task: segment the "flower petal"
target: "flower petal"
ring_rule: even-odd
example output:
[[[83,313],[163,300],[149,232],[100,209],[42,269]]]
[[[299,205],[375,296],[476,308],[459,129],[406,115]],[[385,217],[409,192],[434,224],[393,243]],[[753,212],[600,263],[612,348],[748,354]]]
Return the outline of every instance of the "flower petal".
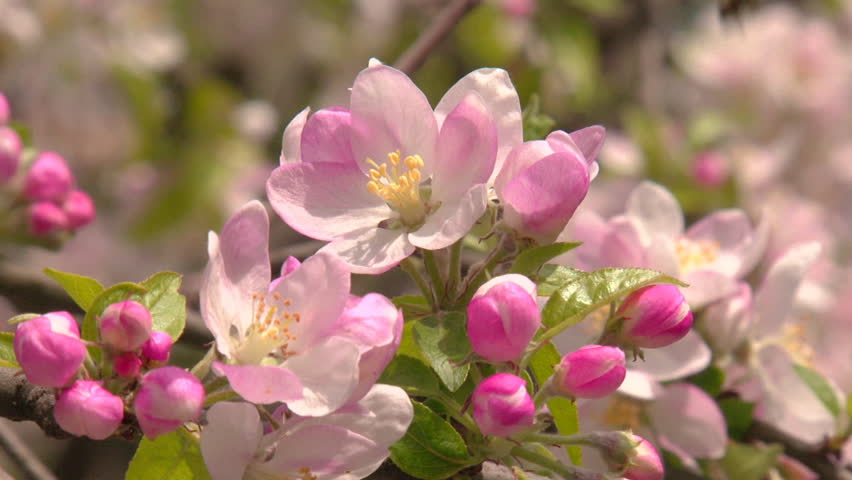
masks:
[[[440,127],[444,120],[456,106],[471,92],[478,93],[493,120],[497,130],[497,149],[495,165],[489,181],[493,182],[510,150],[523,142],[522,112],[518,95],[507,72],[501,69],[489,68],[482,68],[469,73],[448,90],[435,108],[435,116]]]
[[[437,154],[433,169],[432,198],[440,202],[452,202],[461,197],[473,186],[487,181],[493,171],[497,149],[497,131],[493,121],[478,94],[472,92],[465,96],[447,116],[443,123],[438,137]]]
[[[299,355],[288,358],[284,365],[298,377],[302,385],[301,398],[288,402],[288,407],[296,414],[302,416],[318,416],[325,415],[341,407],[348,401],[358,382],[358,365],[360,354],[356,345],[348,340],[338,337],[332,337]]]
[[[713,399],[702,390],[692,384],[680,383],[667,386],[662,393],[649,407],[649,415],[662,443],[675,446],[692,457],[715,459],[724,456],[727,443],[727,428],[724,417]]]
[[[797,291],[805,275],[821,253],[821,247],[819,243],[813,242],[794,247],[789,250],[771,266],[756,293],[754,299],[755,318],[752,325],[751,336],[761,338],[776,334],[790,314]]]
[[[282,141],[282,150],[279,160],[281,165],[292,163],[297,163],[301,161],[301,142],[300,138],[304,127],[310,113],[310,107],[306,107],[292,119],[283,132]]]
[[[394,386],[378,384],[373,386],[367,394],[357,404],[357,409],[346,408],[322,418],[322,422],[341,426],[372,440],[383,446],[390,446],[404,436],[413,418],[413,408],[410,400],[405,392],[401,388]]]
[[[357,163],[364,172],[369,172],[370,166],[364,160],[370,158],[380,164],[386,161],[387,154],[400,149],[403,157],[418,154],[423,158],[425,165],[421,170],[423,178],[428,178],[431,173],[431,162],[435,162],[435,147],[438,134],[438,129],[432,109],[426,97],[403,72],[387,66],[381,65],[367,68],[361,71],[356,78],[351,92],[350,105],[352,117],[352,149]]]
[[[220,402],[211,407],[206,416],[208,422],[207,426],[203,429],[200,441],[200,447],[205,464],[213,480],[229,480],[242,478],[247,466],[252,462],[262,436],[262,426],[257,410],[253,405],[246,403]]]
[[[661,394],[663,388],[660,383],[653,379],[651,375],[637,369],[627,369],[625,379],[616,391],[620,394],[640,400],[649,401],[654,399]]]
[[[554,153],[548,142],[542,140],[523,142],[511,150],[493,181],[495,192],[498,198],[502,198],[503,190],[507,184],[517,176],[524,170],[545,157]]]
[[[598,124],[569,133],[570,137],[584,155],[586,161],[589,166],[594,163],[603,145],[606,134],[606,129]]]
[[[701,371],[709,365],[712,356],[709,348],[702,338],[694,331],[690,331],[684,338],[666,347],[661,348],[644,350],[645,361],[632,363],[627,366],[650,374],[656,381],[663,382],[683,378]]]
[[[251,322],[251,294],[265,292],[271,276],[271,270],[268,251],[269,222],[266,210],[260,202],[252,201],[241,208],[226,222],[220,237],[210,231],[208,246],[209,261],[204,274],[200,291],[201,312],[206,325],[216,340],[220,352],[227,355],[229,350],[230,328],[235,325],[239,332],[243,332]]]
[[[656,234],[673,238],[678,237],[683,233],[684,225],[683,213],[677,201],[669,191],[660,185],[650,182],[644,182],[635,188],[628,199],[626,214],[637,222],[637,226],[648,236]]]
[[[413,253],[415,248],[407,239],[405,232],[400,230],[389,230],[381,228],[364,228],[339,237],[321,249],[320,252],[326,252],[336,255],[344,261],[352,273],[371,274],[377,274],[382,273],[396,266],[404,259]]]
[[[391,210],[379,197],[370,193],[366,186],[368,180],[356,166],[339,163],[300,163],[280,166],[273,171],[267,183],[267,193],[271,206],[287,224],[304,235],[321,240],[329,240],[361,228],[377,226],[379,222],[391,216]]]
[[[301,399],[303,390],[299,377],[288,369],[276,366],[246,365],[230,365],[214,362],[213,370],[227,376],[232,389],[248,402],[259,404],[268,404],[278,402],[289,402]]]
[[[455,203],[445,203],[427,217],[426,223],[417,230],[408,234],[408,240],[414,245],[429,250],[434,250],[446,247],[463,238],[473,225],[482,215],[487,207],[487,189],[486,184],[478,184],[472,188]]]
[[[287,478],[298,477],[300,469],[310,469],[311,474],[319,476],[323,474],[342,474],[350,470],[356,469],[366,464],[372,464],[388,455],[386,448],[377,445],[371,440],[339,426],[319,424],[305,426],[282,438],[278,443],[274,455],[269,461],[259,465],[258,469],[269,474],[270,478]],[[336,478],[336,475],[332,475],[328,478]]]
[[[685,236],[691,240],[709,242],[718,248],[718,257],[712,264],[705,267],[725,274],[735,278],[740,271],[744,253],[748,250],[753,240],[753,229],[747,215],[740,209],[728,209],[715,212],[699,221],[689,228]]]
[[[288,352],[298,355],[325,338],[329,330],[343,311],[350,289],[350,273],[342,261],[329,254],[318,253],[305,260],[300,267],[284,278],[276,285],[273,295],[277,293],[283,299],[291,301],[291,311],[300,313],[300,322],[289,324],[290,332],[297,337],[288,343]]]
[[[351,132],[351,118],[349,110],[341,107],[331,107],[314,112],[305,124],[301,136],[301,157],[303,162],[334,162],[352,165],[355,161],[350,144]]]
[[[726,275],[710,270],[699,270],[687,274],[680,279],[690,285],[682,290],[684,297],[692,310],[697,310],[715,301],[719,300],[735,293],[739,287],[736,279]]]

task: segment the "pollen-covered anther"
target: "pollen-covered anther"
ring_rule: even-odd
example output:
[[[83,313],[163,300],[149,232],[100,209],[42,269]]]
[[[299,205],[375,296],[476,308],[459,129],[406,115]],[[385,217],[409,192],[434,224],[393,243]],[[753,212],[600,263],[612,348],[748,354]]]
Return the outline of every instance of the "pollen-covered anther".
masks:
[[[311,470],[307,467],[299,468],[299,472],[301,475],[298,480],[315,480],[317,479],[316,475],[312,474]]]
[[[380,197],[392,208],[398,212],[403,223],[413,225],[420,223],[424,218],[426,210],[420,195],[419,185],[422,178],[421,170],[425,164],[422,158],[418,155],[412,155],[401,158],[400,149],[387,154],[388,162],[379,165],[370,158],[365,159],[366,163],[372,167],[368,173],[370,179],[367,183],[367,190]]]
[[[616,428],[628,428],[636,431],[641,426],[641,406],[637,401],[621,397],[615,396],[612,400],[609,406],[603,415],[603,423]]]
[[[684,238],[679,238],[675,244],[675,251],[680,268],[684,273],[695,270],[715,262],[719,257],[720,246],[718,242],[706,240],[692,240]]]

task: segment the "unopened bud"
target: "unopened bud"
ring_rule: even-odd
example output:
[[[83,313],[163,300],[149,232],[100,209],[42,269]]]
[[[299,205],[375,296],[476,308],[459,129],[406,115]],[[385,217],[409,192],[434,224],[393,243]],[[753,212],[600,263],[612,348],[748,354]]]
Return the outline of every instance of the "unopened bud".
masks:
[[[7,99],[5,95],[0,92],[0,125],[4,125],[8,123],[10,119],[11,115],[11,108]]]
[[[66,385],[75,375],[85,359],[86,349],[79,335],[79,330],[73,317],[68,312],[53,312],[29,320],[18,325],[13,344],[16,357],[30,383],[39,386],[60,388]]]
[[[71,191],[74,181],[73,175],[65,160],[58,153],[47,151],[38,155],[27,173],[24,188],[24,194],[32,201],[48,201],[61,203]]]
[[[621,474],[623,478],[630,480],[662,480],[664,477],[664,468],[659,454],[654,446],[646,440],[636,435],[629,434],[633,441],[638,443],[630,453],[625,471]],[[619,465],[615,468],[624,468],[624,465]]]
[[[73,190],[67,197],[62,207],[68,218],[68,228],[73,231],[86,226],[94,220],[96,213],[95,205],[91,197],[85,192],[78,190]]]
[[[142,345],[141,350],[142,356],[149,361],[164,364],[168,362],[170,355],[170,350],[173,344],[173,340],[168,333],[160,331],[153,331],[149,339]]]
[[[296,270],[301,266],[301,262],[296,258],[290,255],[283,263],[281,269],[281,273],[279,277],[274,279],[270,282],[269,289],[270,292],[275,290],[277,286],[284,278],[292,273]]]
[[[486,435],[501,436],[508,436],[519,432],[532,426],[534,422],[535,412],[535,406],[526,389],[526,382],[521,377],[506,373],[500,373],[484,379],[475,389],[472,394],[473,416],[482,433]]]
[[[27,211],[29,227],[32,234],[38,236],[46,236],[58,232],[67,230],[68,226],[68,218],[66,214],[60,207],[53,203],[48,201],[41,201],[32,204],[28,207]]]
[[[692,163],[691,168],[693,177],[699,185],[707,189],[716,189],[722,186],[728,180],[730,173],[730,168],[728,160],[721,154],[717,152],[710,151],[699,154],[695,157]]]
[[[100,382],[85,380],[78,380],[68,389],[62,392],[57,399],[54,409],[54,417],[61,428],[67,432],[77,436],[85,436],[97,440],[102,440],[112,435],[122,422],[124,413],[124,406],[121,398],[111,393],[101,386]]]
[[[140,388],[135,397],[134,406],[135,412],[141,428],[145,436],[152,439],[175,430],[185,422],[195,420],[200,416],[205,396],[204,388],[198,379],[190,373],[180,368],[167,366],[150,371],[142,378]]]
[[[565,355],[555,369],[551,388],[554,393],[570,397],[583,398],[600,398],[615,392],[624,380],[626,373],[624,352],[619,348],[608,346],[588,345],[574,352]]]
[[[20,162],[23,146],[22,142],[18,134],[12,128],[0,126],[0,185],[4,184],[10,180],[17,172]],[[2,115],[2,105],[0,105],[0,115]]]
[[[622,303],[617,312],[617,316],[624,318],[621,334],[623,340],[637,347],[650,348],[659,348],[669,345],[682,338],[688,333],[693,323],[693,315],[679,289],[673,285],[663,284],[644,287],[630,294]]]
[[[152,330],[152,320],[150,311],[139,303],[131,300],[110,304],[104,311],[99,324],[101,339],[106,345],[115,350],[123,352],[133,351],[139,348],[150,338]]]
[[[132,352],[128,352],[114,358],[113,365],[116,373],[120,376],[128,379],[137,377],[141,370],[142,362],[139,356]]]
[[[534,296],[535,286],[528,278],[515,274],[497,277],[483,287],[489,286],[486,290],[480,289],[469,304],[467,310],[468,319],[467,330],[473,351],[487,360],[495,362],[515,361],[521,357],[541,324],[541,315]]]

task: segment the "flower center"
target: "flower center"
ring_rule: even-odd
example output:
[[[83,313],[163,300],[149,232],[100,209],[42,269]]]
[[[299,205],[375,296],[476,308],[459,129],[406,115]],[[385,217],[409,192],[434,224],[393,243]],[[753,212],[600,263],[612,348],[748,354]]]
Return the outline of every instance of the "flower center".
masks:
[[[682,273],[686,273],[694,271],[713,263],[718,259],[719,255],[720,246],[717,242],[705,240],[690,240],[686,238],[679,238],[675,244],[675,250],[680,268]]]
[[[621,429],[625,429],[638,430],[641,424],[641,420],[642,408],[640,403],[631,399],[619,396],[615,396],[607,409],[604,413],[602,419],[604,424]]]
[[[239,364],[249,364],[253,365],[262,364],[268,357],[277,360],[286,359],[291,352],[287,351],[289,342],[296,339],[296,335],[290,332],[290,325],[301,321],[301,314],[292,309],[292,301],[288,299],[283,299],[279,293],[275,292],[270,295],[258,294],[252,294],[253,303],[252,322],[244,334],[244,338],[235,356]]]
[[[389,206],[399,213],[401,222],[408,226],[414,226],[422,223],[426,215],[426,207],[421,197],[419,186],[422,177],[420,169],[424,167],[424,160],[418,155],[407,156],[402,160],[400,150],[386,154],[389,161],[380,165],[368,157],[365,162],[372,167],[369,172],[370,180],[367,184],[367,189],[384,200]]]
[[[789,323],[784,325],[780,342],[781,346],[788,352],[795,362],[801,365],[812,367],[815,353],[812,347],[807,343],[805,327],[797,323],[791,324]]]

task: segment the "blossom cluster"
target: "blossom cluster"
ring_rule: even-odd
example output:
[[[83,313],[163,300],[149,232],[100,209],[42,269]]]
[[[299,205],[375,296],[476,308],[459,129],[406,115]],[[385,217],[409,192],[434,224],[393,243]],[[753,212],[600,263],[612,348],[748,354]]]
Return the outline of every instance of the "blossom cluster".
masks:
[[[75,178],[64,158],[58,153],[50,151],[37,152],[27,149],[19,133],[10,125],[11,111],[7,98],[0,92],[0,198],[7,212],[0,227],[8,236],[25,232],[31,237],[45,239],[58,238],[63,234],[72,233],[92,222],[95,217],[95,205],[90,196],[83,191],[75,188]]]

